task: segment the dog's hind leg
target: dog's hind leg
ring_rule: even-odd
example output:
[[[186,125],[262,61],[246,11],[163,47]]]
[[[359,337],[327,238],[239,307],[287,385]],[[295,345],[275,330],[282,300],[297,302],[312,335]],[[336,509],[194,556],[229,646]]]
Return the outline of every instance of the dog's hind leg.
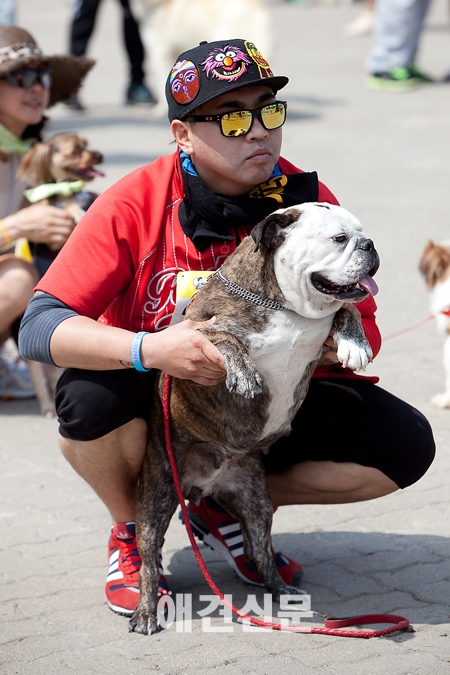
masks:
[[[298,588],[286,585],[280,576],[276,568],[271,541],[271,531],[273,512],[272,502],[265,483],[265,474],[259,456],[250,456],[245,458],[245,465],[237,474],[237,467],[233,467],[233,491],[228,491],[217,485],[213,494],[214,499],[233,516],[239,520],[244,541],[244,554],[248,561],[254,565],[262,581],[275,600],[279,600],[280,595],[298,594],[302,592]],[[221,485],[226,485],[227,480],[225,476]]]
[[[140,601],[129,622],[129,630],[143,634],[152,634],[160,630],[160,626],[157,615],[159,570],[159,550],[170,521],[178,502],[171,475],[167,468],[167,462],[162,462],[159,454],[148,448],[138,487],[136,514],[137,547],[142,560],[142,565],[139,573]]]

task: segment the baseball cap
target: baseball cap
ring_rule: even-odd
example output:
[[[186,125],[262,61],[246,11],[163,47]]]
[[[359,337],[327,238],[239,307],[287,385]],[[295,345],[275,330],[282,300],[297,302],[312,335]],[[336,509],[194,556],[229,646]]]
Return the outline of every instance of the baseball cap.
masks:
[[[253,42],[241,39],[231,39],[212,42],[202,42],[196,47],[181,54],[176,61],[166,81],[166,96],[168,104],[168,116],[170,122],[176,119],[183,120],[201,105],[229,91],[252,85],[268,85],[276,92],[285,86],[289,80],[286,76],[274,76],[268,62],[263,57]]]

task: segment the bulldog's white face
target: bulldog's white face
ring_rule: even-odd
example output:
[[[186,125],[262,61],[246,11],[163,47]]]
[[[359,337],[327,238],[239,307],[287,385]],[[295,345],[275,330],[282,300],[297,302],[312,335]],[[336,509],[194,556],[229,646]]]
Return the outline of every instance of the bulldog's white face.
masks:
[[[279,285],[286,299],[286,305],[297,313],[310,318],[319,318],[336,311],[346,302],[357,302],[365,298],[368,294],[375,295],[378,289],[372,277],[379,267],[379,258],[371,240],[364,234],[361,223],[349,212],[341,207],[324,203],[305,203],[298,206],[280,210],[268,217],[269,223],[265,235],[277,246],[279,234],[282,240],[276,249],[274,257],[274,270]],[[266,243],[262,234],[261,243]],[[277,226],[278,213],[280,218]]]

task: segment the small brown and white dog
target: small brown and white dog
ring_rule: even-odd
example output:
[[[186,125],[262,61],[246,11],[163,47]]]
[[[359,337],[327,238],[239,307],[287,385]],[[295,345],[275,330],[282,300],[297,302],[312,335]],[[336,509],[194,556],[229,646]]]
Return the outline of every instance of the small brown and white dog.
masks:
[[[87,141],[75,133],[57,134],[45,141],[36,143],[23,157],[18,172],[18,177],[31,188],[37,188],[37,190],[27,190],[25,194],[29,200],[34,203],[47,198],[50,204],[67,209],[77,224],[82,216],[98,195],[84,189],[84,183],[91,181],[97,176],[105,176],[94,167],[104,160],[100,152],[89,149]],[[54,400],[55,386],[61,371],[59,368],[29,361],[28,366],[42,414],[49,418],[55,415]],[[58,250],[51,250],[44,244],[30,244],[31,254],[41,277],[58,254]]]
[[[31,188],[51,184],[59,185],[78,181],[89,182],[98,176],[104,177],[104,173],[93,167],[103,162],[103,157],[100,152],[89,149],[87,141],[76,133],[61,133],[53,136],[46,141],[38,142],[27,151],[23,157],[18,170],[18,177]],[[66,208],[70,213],[77,224],[86,210],[98,195],[81,189],[66,197],[63,191],[57,192],[49,198],[50,203]],[[31,191],[27,190],[26,194],[27,198]]]
[[[167,76],[179,55],[202,41],[212,42],[230,37],[239,37],[245,31],[245,38],[254,42],[264,58],[270,60],[272,51],[272,34],[270,13],[263,0],[178,0],[129,0],[133,14],[140,23],[141,35],[149,57],[149,78],[151,87],[158,102],[151,112],[152,116],[162,116],[168,113],[165,98],[165,84]]]
[[[435,314],[439,333],[446,336],[443,353],[443,358],[445,374],[445,393],[434,395],[431,400],[432,405],[441,409],[450,408],[450,317],[448,313],[450,306],[450,242],[437,244],[430,240],[423,251],[419,264],[419,269],[424,278],[431,295],[431,311]]]

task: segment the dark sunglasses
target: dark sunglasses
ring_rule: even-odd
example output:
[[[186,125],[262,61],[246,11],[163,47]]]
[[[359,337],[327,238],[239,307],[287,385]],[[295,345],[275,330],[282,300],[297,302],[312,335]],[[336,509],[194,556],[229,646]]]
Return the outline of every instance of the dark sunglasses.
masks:
[[[287,101],[276,101],[276,102],[251,110],[241,110],[223,113],[215,115],[191,115],[186,118],[186,121],[193,122],[219,122],[222,135],[229,137],[234,137],[246,135],[250,130],[253,124],[255,116],[258,118],[264,128],[268,130],[273,130],[282,126],[286,119]]]
[[[36,70],[24,68],[21,68],[10,73],[0,78],[9,85],[16,88],[29,89],[38,83],[45,89],[50,89],[52,78],[49,70],[44,68]]]

